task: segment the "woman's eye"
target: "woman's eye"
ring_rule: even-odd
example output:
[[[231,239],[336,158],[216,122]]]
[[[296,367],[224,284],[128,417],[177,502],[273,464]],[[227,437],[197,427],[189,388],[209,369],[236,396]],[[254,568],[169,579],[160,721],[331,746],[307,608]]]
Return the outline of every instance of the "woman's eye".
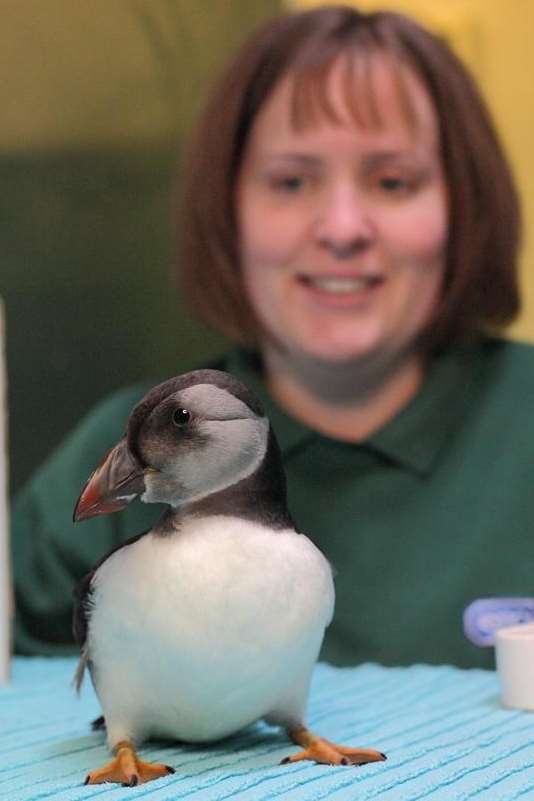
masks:
[[[172,421],[175,426],[180,427],[187,425],[191,418],[191,414],[188,410],[181,408],[174,410],[172,417]]]
[[[404,179],[394,176],[387,176],[380,178],[379,183],[380,188],[385,190],[388,192],[397,192],[408,188],[408,182]]]
[[[305,182],[303,178],[299,176],[284,176],[272,178],[270,182],[272,187],[281,191],[291,193],[299,191],[303,187]]]

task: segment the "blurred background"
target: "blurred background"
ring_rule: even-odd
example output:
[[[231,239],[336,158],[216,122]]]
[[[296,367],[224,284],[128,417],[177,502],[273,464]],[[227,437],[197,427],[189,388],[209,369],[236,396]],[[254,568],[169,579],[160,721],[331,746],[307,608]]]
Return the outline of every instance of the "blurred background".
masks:
[[[93,0],[89,3],[55,0],[3,0],[0,32],[1,98],[0,154],[2,258],[0,264],[0,293],[6,305],[10,419],[11,493],[15,491],[94,402],[112,390],[143,377],[159,380],[194,366],[223,349],[224,341],[189,317],[173,287],[174,232],[173,199],[185,137],[211,75],[254,25],[285,7],[313,6],[314,2],[279,0]],[[534,341],[534,0],[360,0],[361,9],[388,8],[411,13],[447,39],[470,66],[493,111],[519,183],[525,208],[526,230],[522,261],[525,308],[511,335]]]

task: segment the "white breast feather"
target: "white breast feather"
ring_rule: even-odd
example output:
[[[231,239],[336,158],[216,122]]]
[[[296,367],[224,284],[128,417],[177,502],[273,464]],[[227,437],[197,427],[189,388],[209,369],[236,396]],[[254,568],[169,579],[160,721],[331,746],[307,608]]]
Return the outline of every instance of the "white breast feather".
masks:
[[[291,530],[275,532],[261,525],[226,516],[190,520],[180,531],[169,536],[147,535],[116,552],[99,569],[94,580],[94,608],[91,615],[88,640],[96,688],[106,717],[110,745],[127,737],[139,740],[153,734],[191,741],[213,740],[231,733],[266,715],[282,723],[301,722],[309,677],[333,611],[334,595],[330,565],[309,539]]]

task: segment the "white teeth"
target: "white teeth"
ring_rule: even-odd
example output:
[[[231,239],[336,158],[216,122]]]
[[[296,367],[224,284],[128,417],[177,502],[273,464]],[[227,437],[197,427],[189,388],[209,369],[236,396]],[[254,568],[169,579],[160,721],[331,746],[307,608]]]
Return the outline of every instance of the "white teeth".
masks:
[[[373,283],[373,279],[361,277],[356,278],[342,277],[313,277],[307,276],[305,282],[322,290],[336,294],[341,294],[359,291],[367,288]]]

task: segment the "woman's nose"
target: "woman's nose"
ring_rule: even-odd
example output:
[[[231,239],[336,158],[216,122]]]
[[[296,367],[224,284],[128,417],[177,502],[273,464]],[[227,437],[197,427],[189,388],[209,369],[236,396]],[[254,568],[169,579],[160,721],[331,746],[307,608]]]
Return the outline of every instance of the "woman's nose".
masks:
[[[341,260],[350,258],[358,253],[366,250],[372,243],[374,236],[374,225],[365,203],[361,199],[353,188],[343,188],[331,193],[325,198],[317,217],[315,228],[315,233],[319,246],[329,252],[333,257]]]

